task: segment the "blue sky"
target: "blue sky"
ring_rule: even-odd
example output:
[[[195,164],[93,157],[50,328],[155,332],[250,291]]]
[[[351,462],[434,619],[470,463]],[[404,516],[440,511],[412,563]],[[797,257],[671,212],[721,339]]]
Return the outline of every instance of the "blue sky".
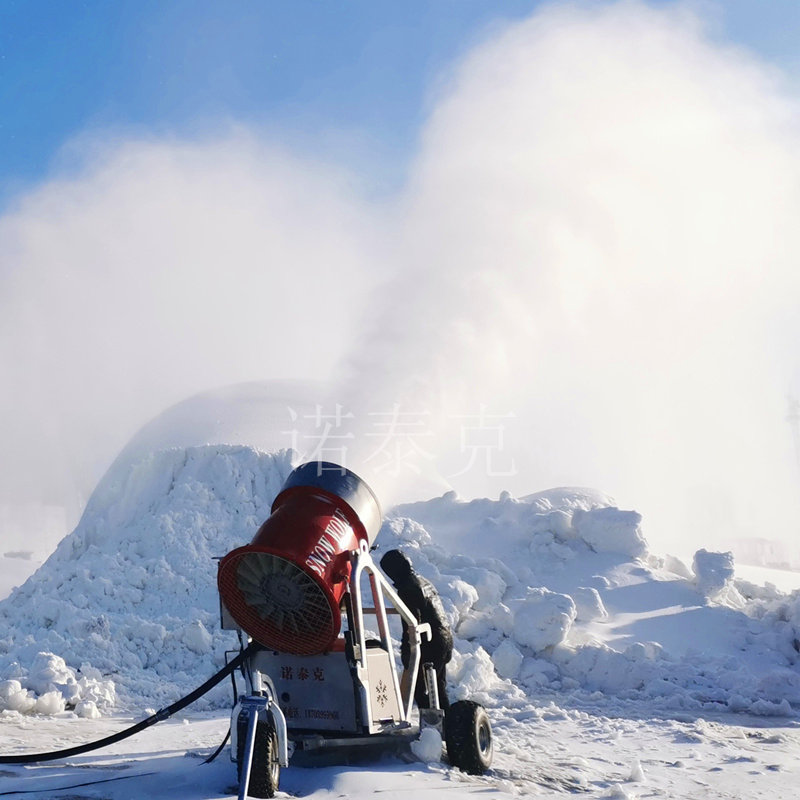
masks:
[[[123,129],[160,134],[202,135],[234,121],[260,126],[274,136],[339,160],[367,167],[375,184],[390,187],[402,180],[404,165],[413,149],[436,77],[498,21],[526,16],[541,4],[531,0],[402,0],[341,0],[234,0],[0,0],[0,205],[64,164],[64,145],[81,134]],[[800,29],[800,4],[792,0],[728,0],[723,4],[706,4],[717,37],[751,48],[791,73],[798,71],[797,34]]]

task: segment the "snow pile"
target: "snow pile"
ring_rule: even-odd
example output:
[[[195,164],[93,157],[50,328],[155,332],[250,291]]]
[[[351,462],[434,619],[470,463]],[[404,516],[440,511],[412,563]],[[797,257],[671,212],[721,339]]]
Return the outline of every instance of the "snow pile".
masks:
[[[379,540],[384,547],[399,546],[409,554],[418,571],[438,586],[456,633],[457,654],[451,669],[454,697],[475,696],[494,706],[518,704],[520,691],[534,697],[548,695],[580,705],[597,702],[646,702],[649,708],[746,711],[764,715],[791,715],[790,703],[800,701],[800,596],[789,599],[772,589],[762,591],[734,579],[731,554],[698,551],[692,572],[676,558],[648,555],[639,514],[595,505],[598,495],[561,489],[516,501],[505,495],[499,500],[460,501],[453,495],[399,507],[385,524]],[[474,589],[473,601],[465,603],[470,594],[463,583]]]
[[[599,553],[614,553],[634,558],[647,556],[647,545],[641,529],[642,518],[638,512],[617,509],[612,499],[600,493],[581,488],[561,488],[530,495],[518,501],[505,492],[498,501],[478,499],[467,502],[458,501],[454,491],[428,502],[404,504],[396,509],[395,514],[436,529],[437,539],[443,534],[450,540],[456,538],[463,551],[471,551],[465,544],[475,544],[482,549],[480,539],[502,532],[504,551],[511,542],[523,539],[534,557],[547,559],[551,555],[559,559],[572,557],[574,544],[581,544],[591,551]],[[409,527],[406,538],[413,539]]]
[[[646,703],[648,710],[743,711],[766,715],[792,715],[791,703],[800,702],[800,598],[735,580],[731,555],[697,551],[693,572],[677,559],[648,554],[639,513],[617,509],[610,498],[585,489],[557,489],[516,500],[506,493],[497,500],[460,501],[454,494],[398,507],[387,517],[376,541],[382,551],[396,546],[408,552],[417,570],[438,587],[455,633],[455,653],[448,671],[452,700],[468,697],[495,708],[523,708],[547,700],[574,706]],[[235,635],[220,630],[214,558],[251,539],[292,467],[289,453],[266,455],[247,447],[207,446],[158,452],[110,473],[95,492],[80,524],[36,574],[0,606],[0,709],[54,714],[67,709],[91,717],[118,702],[125,707],[162,706],[193,689],[224,663],[224,651],[235,646]],[[229,702],[229,687],[222,686],[200,703],[223,706]]]
[[[236,645],[235,635],[220,630],[215,558],[248,541],[269,513],[271,503],[291,469],[289,453],[266,455],[245,447],[210,446],[157,452],[122,470],[111,470],[95,491],[76,530],[64,539],[47,562],[0,606],[0,678],[8,679],[2,703],[18,710],[58,711],[71,708],[91,714],[91,707],[79,705],[85,700],[102,710],[115,702],[109,679],[114,680],[122,706],[163,705],[198,685],[224,664],[224,651]],[[42,680],[42,666],[47,660],[54,673],[52,680]],[[43,699],[55,691],[61,694],[61,701]],[[219,689],[226,702],[230,687]]]
[[[432,727],[422,728],[419,738],[411,742],[410,746],[413,753],[419,761],[426,763],[432,763],[440,761],[442,757],[443,747],[442,737],[438,731]]]
[[[11,711],[52,715],[68,710],[74,711],[79,717],[96,718],[100,716],[100,711],[113,708],[116,699],[114,682],[102,679],[99,672],[87,665],[82,668],[80,678],[75,670],[67,666],[63,659],[50,653],[38,653],[26,671],[18,664],[14,664],[9,672],[19,672],[19,679],[11,678],[0,682],[0,711]]]

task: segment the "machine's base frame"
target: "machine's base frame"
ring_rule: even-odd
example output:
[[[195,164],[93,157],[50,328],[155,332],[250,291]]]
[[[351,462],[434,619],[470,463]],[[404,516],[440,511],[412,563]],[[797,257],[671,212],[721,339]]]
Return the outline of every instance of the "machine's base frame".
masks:
[[[247,799],[252,771],[288,766],[292,754],[330,752],[341,749],[373,747],[404,747],[419,737],[422,727],[434,726],[442,733],[443,714],[436,693],[436,675],[431,665],[425,664],[424,675],[433,706],[419,714],[418,721],[412,718],[415,686],[419,670],[421,636],[430,637],[430,627],[417,621],[373,562],[366,542],[352,552],[350,582],[343,601],[348,626],[333,651],[317,656],[294,656],[268,651],[258,652],[242,665],[247,690],[233,709],[231,757],[239,762],[239,800]],[[401,682],[388,620],[389,614],[398,614],[405,622],[409,630],[410,658],[407,680]],[[273,764],[253,764],[258,723],[267,724],[274,737],[278,757]],[[373,616],[377,624],[377,638],[368,639],[363,617]],[[374,607],[363,607],[361,585],[366,576]],[[238,743],[240,716],[247,716],[246,739],[242,748]],[[323,696],[324,708],[315,709],[302,701]],[[277,788],[277,780],[262,782],[267,791],[261,796],[273,796],[268,787]],[[230,628],[230,620],[223,607],[223,624]]]

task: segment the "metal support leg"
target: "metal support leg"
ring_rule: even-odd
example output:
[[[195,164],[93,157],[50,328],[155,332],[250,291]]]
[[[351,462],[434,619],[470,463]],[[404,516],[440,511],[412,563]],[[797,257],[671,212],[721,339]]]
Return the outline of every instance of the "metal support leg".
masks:
[[[248,792],[256,734],[259,712],[266,709],[267,698],[251,696],[244,699],[242,703],[242,710],[248,712],[248,724],[242,759],[241,772],[238,800],[246,800]]]
[[[252,766],[252,761],[259,717],[271,723],[275,730],[278,748],[278,763],[283,767],[288,767],[288,736],[285,718],[280,708],[274,699],[270,690],[265,686],[263,695],[252,695],[241,698],[241,713],[248,714],[248,724],[242,757],[241,772],[238,800],[246,800]]]
[[[423,666],[425,682],[429,700],[429,707],[433,709],[440,709],[439,703],[437,678],[435,668],[431,662],[426,662]]]
[[[423,666],[423,673],[429,700],[429,708],[425,709],[420,709],[420,721],[422,726],[435,728],[443,735],[443,727],[444,713],[440,706],[438,691],[437,673],[432,663],[426,662]]]

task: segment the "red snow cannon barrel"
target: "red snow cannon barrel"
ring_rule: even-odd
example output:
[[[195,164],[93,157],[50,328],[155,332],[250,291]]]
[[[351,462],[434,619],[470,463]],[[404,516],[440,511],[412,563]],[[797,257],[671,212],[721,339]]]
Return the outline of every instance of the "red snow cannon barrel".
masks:
[[[341,628],[340,602],[347,587],[350,570],[349,552],[358,549],[360,540],[371,544],[380,527],[381,513],[377,499],[367,484],[351,471],[330,462],[309,462],[298,467],[290,474],[272,506],[270,517],[263,523],[250,544],[231,551],[219,562],[218,587],[223,604],[238,625],[252,638],[266,647],[281,652],[302,655],[318,654],[330,649]]]

